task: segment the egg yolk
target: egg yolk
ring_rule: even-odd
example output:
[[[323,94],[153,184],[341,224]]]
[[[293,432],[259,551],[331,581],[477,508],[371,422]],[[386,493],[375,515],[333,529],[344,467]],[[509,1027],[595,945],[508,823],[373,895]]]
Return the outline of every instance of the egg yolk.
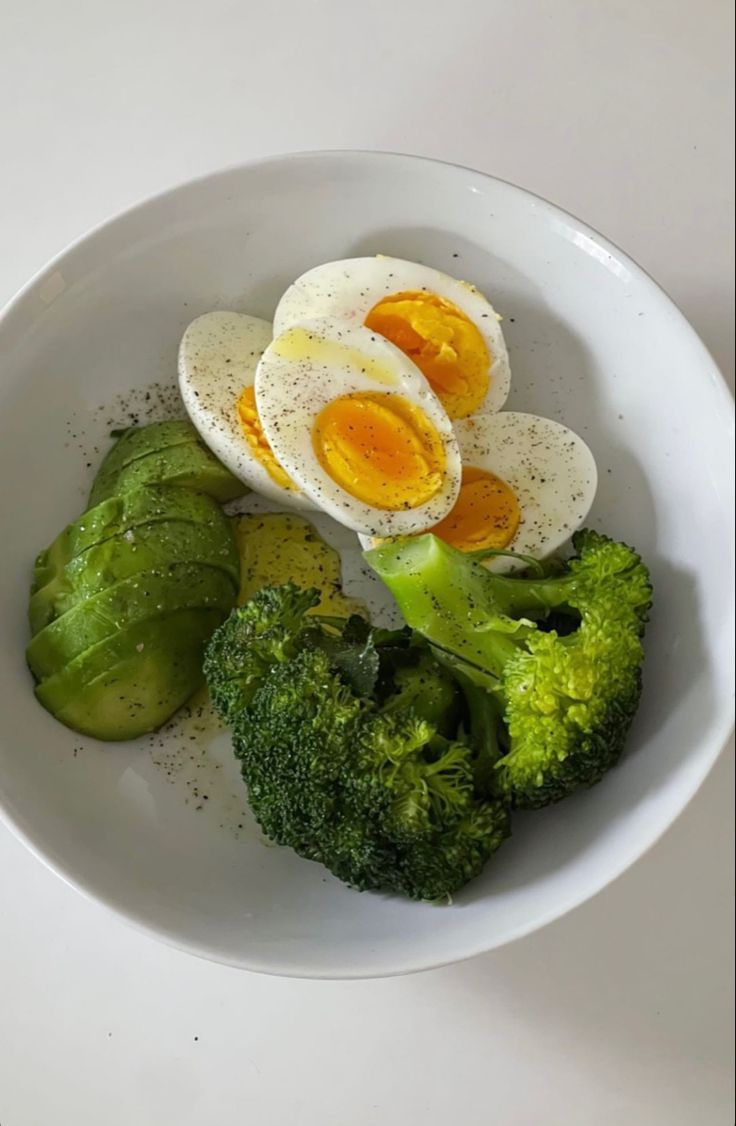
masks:
[[[482,335],[474,323],[453,303],[437,295],[423,291],[405,291],[382,298],[370,311],[364,322],[366,326],[392,342],[418,366],[443,404],[450,418],[463,418],[474,412],[482,403],[488,392],[492,359]]]
[[[492,473],[473,467],[463,468],[461,487],[456,503],[448,515],[431,530],[433,534],[461,551],[472,551],[485,548],[504,549],[512,542],[518,529],[521,515],[517,498],[507,483]]]
[[[442,439],[421,408],[400,395],[378,392],[357,392],[335,399],[322,409],[315,421],[312,437],[314,451],[324,471],[343,489],[357,499],[377,509],[395,511],[415,508],[429,501],[442,487],[445,468],[445,457]]]
[[[276,484],[285,489],[298,491],[297,487],[277,460],[264,434],[255,401],[255,390],[253,386],[247,386],[242,392],[237,403],[237,412],[243,432],[251,452]]]

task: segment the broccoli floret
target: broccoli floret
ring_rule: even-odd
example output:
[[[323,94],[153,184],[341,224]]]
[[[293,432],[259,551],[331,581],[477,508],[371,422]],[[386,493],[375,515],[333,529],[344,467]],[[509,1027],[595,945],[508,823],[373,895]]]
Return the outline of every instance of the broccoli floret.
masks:
[[[343,682],[328,653],[318,648],[304,648],[289,662],[276,664],[234,723],[234,745],[248,789],[250,804],[264,832],[277,843],[290,846],[302,856],[322,863],[339,878],[355,888],[398,892],[419,900],[446,900],[478,872],[508,833],[508,813],[502,800],[481,801],[475,797],[472,749],[467,743],[446,739],[412,707],[399,709],[389,696],[385,711],[375,701],[360,698]]]
[[[407,662],[399,666],[393,673],[390,693],[381,706],[383,713],[412,711],[415,716],[431,724],[440,735],[450,737],[457,729],[460,713],[460,700],[456,680],[430,653],[409,650],[406,655]]]
[[[387,652],[399,651],[403,654],[410,641],[410,630],[375,630],[359,615],[343,618],[311,613],[320,603],[320,592],[314,588],[303,590],[291,582],[275,587],[263,588],[241,607],[235,609],[213,636],[205,656],[204,669],[212,702],[220,717],[228,724],[248,705],[274,665],[288,661],[304,648],[320,648],[327,652],[343,678],[358,695],[372,696],[380,670],[377,645]]]
[[[228,723],[248,704],[274,664],[287,661],[299,651],[315,624],[306,613],[319,604],[319,592],[314,588],[303,590],[291,583],[278,587],[264,588],[253,596],[245,605],[234,610],[213,635],[205,657],[204,670],[213,706],[223,720]]]
[[[434,646],[444,662],[497,701],[500,719],[495,732],[476,735],[487,747],[482,783],[491,779],[494,791],[522,807],[538,807],[561,799],[579,787],[593,785],[618,759],[641,695],[642,639],[651,603],[651,585],[648,570],[633,549],[587,529],[574,536],[575,558],[538,578],[492,575],[479,561],[428,535],[389,543],[365,554],[368,562],[393,593],[407,623]],[[546,616],[564,617],[570,625],[566,630],[544,628]],[[475,714],[476,732],[482,729],[482,715]],[[492,777],[487,769],[489,759],[494,759]]]

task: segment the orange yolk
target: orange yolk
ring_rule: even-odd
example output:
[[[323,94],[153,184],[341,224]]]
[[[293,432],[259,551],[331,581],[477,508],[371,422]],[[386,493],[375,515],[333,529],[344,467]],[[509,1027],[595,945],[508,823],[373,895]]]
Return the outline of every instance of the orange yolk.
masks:
[[[465,418],[480,406],[488,392],[492,359],[482,335],[466,314],[451,302],[437,295],[422,291],[406,291],[382,298],[370,311],[364,322],[366,326],[392,342],[418,366],[443,404],[450,418]]]
[[[441,438],[422,410],[402,396],[379,392],[357,392],[332,400],[320,413],[315,422],[312,438],[314,451],[324,471],[343,489],[357,499],[375,508],[392,511],[415,508],[429,501],[441,489],[445,468],[444,448]]]
[[[298,491],[297,487],[287,474],[276,458],[264,434],[255,401],[255,390],[252,385],[242,391],[237,403],[237,412],[245,438],[253,455],[265,469],[274,482],[282,488]]]
[[[454,507],[446,517],[431,529],[432,533],[451,545],[463,551],[472,551],[484,548],[504,549],[511,543],[518,529],[521,515],[518,500],[506,482],[492,473],[472,467],[463,468],[460,493]]]

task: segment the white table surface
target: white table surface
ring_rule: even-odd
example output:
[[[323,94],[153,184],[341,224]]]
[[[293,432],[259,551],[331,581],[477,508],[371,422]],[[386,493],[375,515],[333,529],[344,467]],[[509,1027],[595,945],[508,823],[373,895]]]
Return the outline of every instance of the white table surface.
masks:
[[[733,135],[730,108],[733,27],[729,0],[300,0],[254,5],[247,0],[127,0],[119,5],[90,0],[0,0],[0,303],[67,241],[119,209],[180,180],[260,154],[310,148],[362,147],[413,151],[479,167],[544,195],[601,229],[636,257],[680,304],[731,379],[733,370]],[[7,1126],[354,1126],[438,1126],[456,1120],[470,1126],[731,1126],[732,1102],[733,757],[726,753],[686,813],[651,853],[595,900],[526,940],[469,963],[408,978],[352,984],[268,979],[201,962],[144,938],[65,887],[0,828],[0,1125]]]

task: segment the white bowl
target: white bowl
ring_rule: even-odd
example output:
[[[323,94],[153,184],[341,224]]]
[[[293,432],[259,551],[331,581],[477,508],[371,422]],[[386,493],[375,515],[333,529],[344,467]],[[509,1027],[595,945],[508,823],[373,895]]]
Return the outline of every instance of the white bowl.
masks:
[[[323,153],[271,159],[212,175],[144,203],[80,240],[31,281],[0,318],[0,526],[4,538],[0,589],[0,803],[9,826],[64,879],[148,932],[199,955],[259,971],[318,977],[371,976],[418,970],[488,950],[540,927],[599,891],[644,852],[684,808],[718,755],[732,725],[732,401],[707,351],[670,300],[629,258],[585,225],[533,195],[473,171],[409,157],[366,153]],[[94,407],[156,378],[173,385],[177,344],[187,322],[207,309],[234,308],[267,317],[292,278],[325,260],[380,251],[427,263],[476,283],[504,315],[513,375],[509,406],[562,419],[586,438],[596,455],[602,481],[591,522],[639,547],[652,568],[657,599],[650,629],[643,701],[624,761],[598,786],[556,807],[514,818],[514,836],[451,907],[441,908],[351,891],[289,851],[265,847],[242,809],[244,796],[226,749],[218,749],[222,770],[187,761],[178,747],[106,746],[74,736],[35,703],[25,662],[27,588],[32,557],[83,505],[95,443],[121,410],[94,414]]]

